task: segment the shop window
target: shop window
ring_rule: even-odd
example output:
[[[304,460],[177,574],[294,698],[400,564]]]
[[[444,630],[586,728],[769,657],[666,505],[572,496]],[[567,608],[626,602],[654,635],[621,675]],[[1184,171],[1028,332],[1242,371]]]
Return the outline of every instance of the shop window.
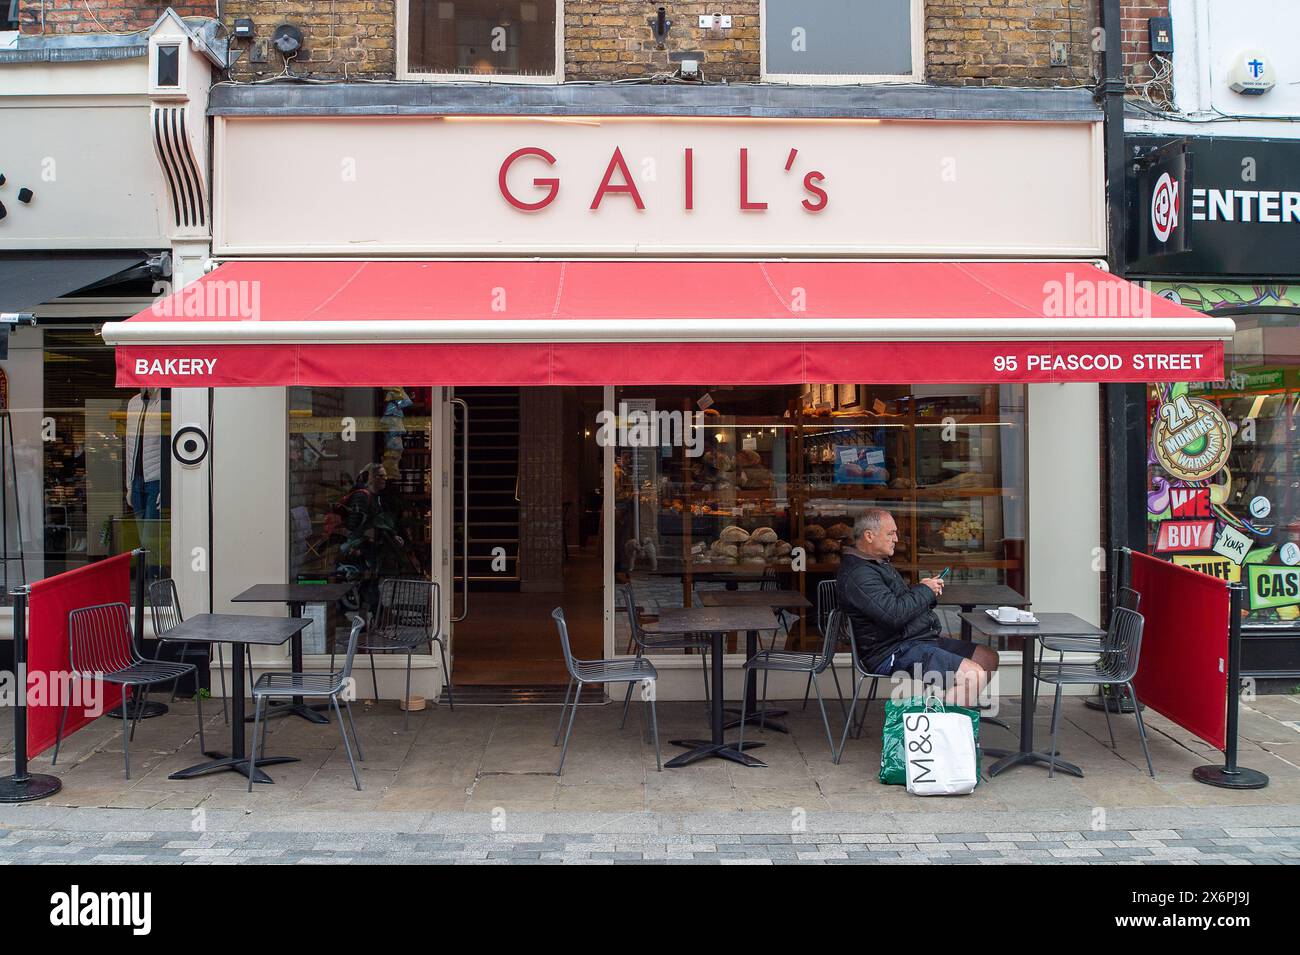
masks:
[[[1002,583],[1025,593],[1025,389],[1019,385],[893,386],[822,383],[801,388],[619,388],[615,404],[620,421],[651,421],[649,447],[630,426],[619,433],[615,457],[615,565],[619,582],[631,582],[643,610],[691,605],[700,590],[757,585],[762,577],[800,591],[815,603],[818,582],[835,577],[855,519],[865,508],[886,508],[898,522],[901,537],[894,563],[912,581],[951,568],[952,581]],[[807,647],[815,633],[813,617],[809,613],[779,638]],[[617,614],[616,646],[626,646],[627,617]]]
[[[762,74],[765,81],[801,83],[859,83],[865,80],[922,81],[924,71],[923,0],[873,0],[869,4],[856,0],[763,0],[761,13],[762,33]]]
[[[1247,584],[1248,624],[1256,628],[1300,628],[1300,399],[1300,297],[1285,286],[1232,287],[1161,284],[1155,290],[1200,309],[1251,307],[1259,314],[1236,314],[1237,333],[1225,351],[1225,381],[1155,385],[1148,390],[1148,544],[1152,554],[1218,577]]]
[[[382,579],[393,577],[429,579],[431,570],[430,389],[393,387],[380,389],[295,387],[288,390],[288,511],[290,580],[305,583],[331,581],[356,583],[355,591],[338,606],[312,608],[324,618],[305,634],[304,652],[323,653],[345,649],[348,632],[345,612],[375,613]]]
[[[407,0],[399,5],[399,57],[405,79],[480,79],[505,78],[513,82],[559,82],[562,77],[562,23],[558,0]]]
[[[3,488],[3,517],[0,522],[6,590],[25,577],[30,583],[143,545],[149,552],[148,567],[150,578],[170,575],[170,393],[165,390],[136,391],[116,388],[114,354],[90,328],[44,327],[18,330],[11,339],[9,357],[1,363],[0,402],[8,411],[0,477]],[[7,428],[12,427],[12,454]]]

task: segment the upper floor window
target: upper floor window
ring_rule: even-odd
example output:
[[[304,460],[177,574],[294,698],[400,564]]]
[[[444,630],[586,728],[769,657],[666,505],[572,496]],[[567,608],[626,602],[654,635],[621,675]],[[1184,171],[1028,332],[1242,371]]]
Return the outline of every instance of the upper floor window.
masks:
[[[399,76],[409,79],[475,80],[481,79],[520,82],[554,83],[562,81],[562,31],[561,0],[405,0],[399,3]]]
[[[18,0],[0,0],[0,31],[16,31],[18,28]]]
[[[924,72],[923,0],[763,0],[761,15],[762,31],[762,76],[765,81],[797,83],[857,83],[875,81],[922,81]]]

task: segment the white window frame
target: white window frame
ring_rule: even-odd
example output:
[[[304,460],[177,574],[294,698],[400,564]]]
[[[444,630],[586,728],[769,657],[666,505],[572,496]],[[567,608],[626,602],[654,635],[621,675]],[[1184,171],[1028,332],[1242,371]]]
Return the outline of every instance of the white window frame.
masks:
[[[541,76],[504,75],[489,74],[413,72],[409,70],[409,4],[413,0],[396,0],[397,14],[397,61],[395,75],[401,80],[436,83],[457,82],[547,84],[561,84],[564,80],[564,0],[538,0],[539,3],[554,2],[556,9],[555,68],[553,74]]]
[[[762,82],[807,85],[851,85],[869,83],[923,83],[925,73],[925,46],[924,33],[925,27],[924,0],[911,0],[911,52],[912,72],[904,74],[839,74],[769,73],[767,66],[766,29],[768,0],[760,0],[760,74]]]

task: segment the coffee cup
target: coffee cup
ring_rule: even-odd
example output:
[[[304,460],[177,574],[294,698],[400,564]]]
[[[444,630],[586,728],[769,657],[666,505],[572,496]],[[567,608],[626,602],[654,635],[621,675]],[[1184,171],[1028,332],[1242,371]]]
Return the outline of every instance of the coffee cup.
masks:
[[[996,614],[999,622],[1008,623],[1016,623],[1019,619],[1019,609],[1009,606],[1002,606],[997,609]]]
[[[1035,618],[1031,611],[1025,610],[1018,610],[1018,623],[1035,623]]]

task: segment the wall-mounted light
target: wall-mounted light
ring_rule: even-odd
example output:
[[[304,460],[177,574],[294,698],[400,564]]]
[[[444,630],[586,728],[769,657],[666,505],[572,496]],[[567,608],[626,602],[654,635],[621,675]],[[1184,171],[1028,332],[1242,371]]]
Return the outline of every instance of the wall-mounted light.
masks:
[[[658,48],[664,49],[669,32],[673,22],[666,17],[666,7],[659,6],[654,17],[650,18],[649,22]]]

